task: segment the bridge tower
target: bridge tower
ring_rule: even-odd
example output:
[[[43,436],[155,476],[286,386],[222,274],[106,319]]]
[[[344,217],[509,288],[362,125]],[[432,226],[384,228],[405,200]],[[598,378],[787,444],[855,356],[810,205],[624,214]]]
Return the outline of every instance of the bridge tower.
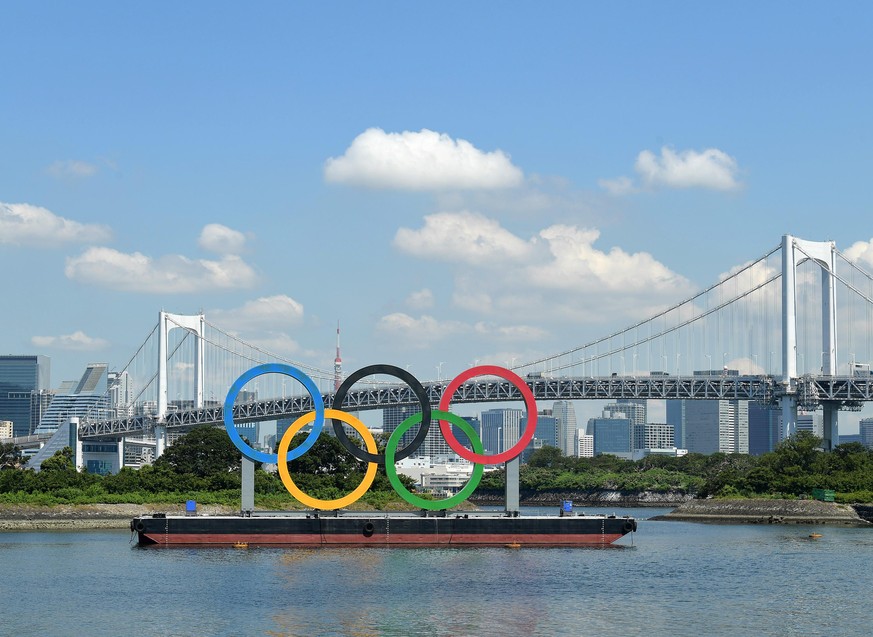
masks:
[[[177,328],[185,329],[194,334],[196,351],[194,369],[194,378],[196,390],[195,407],[203,408],[203,399],[204,335],[205,323],[204,314],[192,315],[179,315],[160,311],[159,316],[158,371],[157,422],[155,429],[156,444],[155,453],[155,458],[160,457],[166,446],[166,427],[165,423],[168,404],[168,385],[167,362],[168,336],[170,331]]]
[[[796,269],[799,264],[809,259],[816,261],[822,269],[822,364],[821,375],[832,376],[836,373],[836,292],[835,283],[836,261],[836,249],[834,241],[814,242],[799,239],[789,235],[784,235],[782,249],[782,383],[787,393],[781,397],[782,427],[783,439],[795,434],[797,422],[796,378],[797,374],[796,295]],[[826,401],[823,405],[824,413],[824,449],[833,449],[838,429],[838,406]]]

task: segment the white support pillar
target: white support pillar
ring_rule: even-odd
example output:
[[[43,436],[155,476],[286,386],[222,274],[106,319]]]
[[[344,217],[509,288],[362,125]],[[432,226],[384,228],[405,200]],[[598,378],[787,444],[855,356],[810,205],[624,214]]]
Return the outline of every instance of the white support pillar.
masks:
[[[783,439],[787,438],[794,434],[796,427],[797,414],[796,399],[793,393],[796,387],[794,380],[797,376],[796,337],[796,290],[795,281],[796,265],[794,239],[791,235],[784,235],[782,251],[782,379],[783,391],[792,393],[781,398],[782,424],[781,429]]]
[[[124,453],[125,437],[121,436],[117,442],[117,472],[124,468]]]
[[[796,430],[797,406],[795,395],[797,371],[796,306],[796,269],[798,264],[808,259],[816,261],[822,269],[822,325],[821,364],[820,374],[832,377],[836,372],[837,359],[836,342],[836,289],[834,277],[836,268],[836,249],[834,241],[815,242],[798,239],[790,235],[784,235],[782,248],[783,352],[783,370],[781,382],[788,394],[781,399],[782,413],[782,439],[792,436]],[[825,449],[831,448],[836,435],[838,409],[834,405],[825,404]]]
[[[505,463],[505,509],[507,513],[513,513],[517,515],[520,509],[520,457],[517,456]]]
[[[79,418],[75,416],[70,416],[68,423],[71,439],[74,438],[74,443],[73,447],[74,453],[74,465],[77,471],[82,471],[86,465],[83,452],[83,444],[79,434]]]
[[[823,403],[823,448],[826,450],[831,450],[839,444],[838,423],[838,406],[833,403]]]
[[[179,315],[160,311],[159,316],[158,373],[157,420],[159,424],[165,422],[168,405],[168,377],[167,364],[168,338],[169,332],[176,328],[182,328],[190,331],[195,335],[196,349],[194,366],[195,404],[197,408],[203,408],[204,362],[204,338],[205,320],[203,314],[193,315]],[[155,458],[160,457],[166,445],[160,442],[156,445]],[[164,443],[166,442],[164,429]]]
[[[167,445],[167,435],[166,426],[162,424],[155,425],[155,437],[156,441],[154,458],[157,459],[162,455]]]
[[[241,465],[241,511],[249,516],[254,509],[254,489],[255,485],[254,470],[254,462],[243,455]]]

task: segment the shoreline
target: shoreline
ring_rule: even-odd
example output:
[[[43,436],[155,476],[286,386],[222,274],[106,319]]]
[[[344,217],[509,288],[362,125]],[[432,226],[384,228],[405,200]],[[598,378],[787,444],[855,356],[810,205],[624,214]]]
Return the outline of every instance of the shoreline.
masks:
[[[134,504],[88,504],[86,505],[61,505],[47,506],[25,505],[0,505],[0,531],[69,530],[114,529],[129,529],[131,521],[134,517],[160,512],[184,515],[185,505],[161,504],[142,505]],[[238,511],[232,507],[216,505],[198,505],[198,513],[206,515],[224,514]]]
[[[870,527],[871,523],[860,516],[858,511],[851,505],[824,502],[813,500],[749,499],[711,500],[694,500],[684,503],[669,513],[651,518],[660,521],[679,521],[728,524],[801,524]]]

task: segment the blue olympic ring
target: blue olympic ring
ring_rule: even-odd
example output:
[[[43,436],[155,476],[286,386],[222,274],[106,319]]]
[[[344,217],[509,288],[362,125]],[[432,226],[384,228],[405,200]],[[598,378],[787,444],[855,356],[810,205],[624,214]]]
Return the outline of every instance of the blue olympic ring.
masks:
[[[305,453],[314,445],[324,426],[324,401],[314,381],[306,374],[297,368],[283,364],[273,363],[256,366],[243,373],[233,384],[228,393],[224,404],[223,413],[225,428],[232,442],[246,458],[259,462],[273,464],[279,464],[278,453],[271,454],[253,449],[241,437],[237,431],[233,418],[233,406],[239,393],[248,381],[259,376],[270,373],[278,373],[294,378],[303,384],[312,399],[315,416],[310,433],[301,445],[288,452],[286,462],[296,459]]]

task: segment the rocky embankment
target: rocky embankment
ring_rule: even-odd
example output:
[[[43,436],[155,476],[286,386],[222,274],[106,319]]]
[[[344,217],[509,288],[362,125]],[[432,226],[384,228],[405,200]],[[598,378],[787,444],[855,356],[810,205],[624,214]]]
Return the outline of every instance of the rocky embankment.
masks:
[[[724,500],[712,499],[686,501],[670,513],[652,518],[654,520],[673,520],[718,523],[763,524],[803,524],[857,526],[869,526],[871,523],[863,519],[852,506],[811,500],[728,499]]]
[[[185,505],[92,504],[85,505],[32,506],[28,505],[0,505],[0,531],[22,530],[121,529],[128,528],[133,517],[156,512],[176,513],[183,514]],[[228,507],[200,505],[197,511],[204,514],[218,514],[231,512]]]

